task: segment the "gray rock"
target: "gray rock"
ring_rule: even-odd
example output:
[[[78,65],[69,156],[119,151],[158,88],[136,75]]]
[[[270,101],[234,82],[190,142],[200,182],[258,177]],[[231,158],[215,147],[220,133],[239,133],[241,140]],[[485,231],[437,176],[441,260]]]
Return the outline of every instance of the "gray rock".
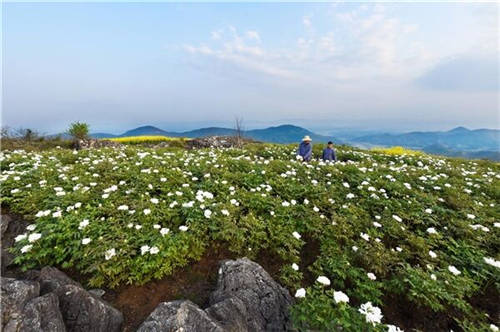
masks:
[[[1,235],[2,239],[4,237],[4,233],[6,232],[10,222],[12,220],[11,216],[5,214],[1,214],[0,217],[0,225]]]
[[[204,311],[190,301],[187,300],[183,301],[161,302],[156,308],[139,328],[136,332],[161,332],[165,331],[204,332],[221,332],[225,331],[221,326]]]
[[[114,308],[108,303],[84,290],[83,288],[73,284],[67,284],[56,289],[54,292],[59,297],[59,305],[67,330],[72,331],[84,332],[88,331],[103,332],[109,332],[120,331],[123,320],[123,316],[121,312]]]
[[[102,298],[106,292],[104,291],[106,290],[100,289],[91,289],[89,290],[88,291],[88,292],[100,298]]]
[[[2,297],[1,299],[2,325],[8,325],[11,320],[10,325],[15,324],[22,319],[22,312],[26,304],[31,300],[39,295],[40,287],[39,282],[21,280],[17,280],[10,278],[5,278],[1,277],[1,289]]]
[[[54,293],[50,293],[43,296],[35,298],[27,303],[23,311],[23,317],[20,326],[20,330],[24,332],[42,332],[46,331],[55,332],[64,332],[66,330],[61,313],[59,309],[59,303],[58,298]]]
[[[211,294],[210,301],[211,306],[226,300],[233,298],[239,299],[246,308],[247,322],[247,330],[252,332],[263,331],[285,331],[291,328],[289,313],[289,308],[292,303],[292,299],[288,291],[273,280],[269,274],[259,265],[244,257],[243,259],[223,261],[220,267],[216,290]],[[225,317],[217,316],[225,320],[229,317],[227,313]],[[228,304],[224,304],[224,310],[228,309]],[[237,309],[237,306],[233,305],[231,306]],[[238,314],[243,311],[237,310]]]
[[[227,331],[235,332],[239,332],[250,331],[247,322],[248,318],[248,314],[244,303],[237,298],[233,297],[224,300],[215,304],[214,304],[205,310],[208,314],[221,324],[222,327]]]
[[[52,267],[43,267],[40,272],[36,280],[40,283],[40,293],[43,295],[52,292],[58,288],[67,285],[73,285],[78,287],[83,288],[82,285],[68,277],[66,274],[56,268]]]

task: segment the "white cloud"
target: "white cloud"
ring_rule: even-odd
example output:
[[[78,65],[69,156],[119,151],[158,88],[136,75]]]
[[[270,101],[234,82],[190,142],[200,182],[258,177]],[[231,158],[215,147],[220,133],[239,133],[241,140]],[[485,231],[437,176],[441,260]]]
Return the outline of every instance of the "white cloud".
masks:
[[[249,30],[246,32],[246,36],[251,40],[257,40],[255,41],[260,42],[260,36],[258,32],[253,30]]]
[[[311,21],[312,15],[307,15],[303,17],[302,20],[303,25],[307,28],[310,28],[312,26],[312,22]]]

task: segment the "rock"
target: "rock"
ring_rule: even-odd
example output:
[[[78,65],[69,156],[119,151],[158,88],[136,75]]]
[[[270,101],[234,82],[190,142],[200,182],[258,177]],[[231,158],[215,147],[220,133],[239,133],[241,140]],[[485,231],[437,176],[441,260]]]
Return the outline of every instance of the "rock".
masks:
[[[3,278],[2,276],[1,281],[2,304],[1,308],[2,316],[2,331],[18,331],[23,321],[23,310],[28,302],[39,295],[40,287],[38,283],[33,281],[17,280],[10,278]]]
[[[106,292],[104,291],[106,290],[100,289],[91,289],[89,290],[88,291],[88,292],[100,298],[102,298]]]
[[[17,280],[10,278],[5,278],[1,277],[2,305],[1,309],[2,315],[2,324],[8,324],[10,320],[19,320],[21,317],[23,309],[28,302],[39,295],[40,289],[38,282],[31,281]]]
[[[58,288],[67,285],[73,285],[78,287],[83,288],[83,286],[70,278],[64,273],[56,268],[52,267],[43,267],[39,275],[36,280],[40,283],[40,293],[43,295],[52,292]]]
[[[159,304],[146,320],[141,325],[137,331],[138,332],[161,332],[165,331],[206,332],[221,332],[225,331],[221,326],[204,311],[192,302],[187,300],[183,301],[164,302]]]
[[[109,147],[113,148],[117,148],[123,146],[120,143],[108,140],[102,139],[85,139],[81,140],[76,141],[76,149],[80,150],[81,149],[100,148]]]
[[[83,288],[73,284],[67,284],[56,289],[54,292],[59,297],[59,305],[66,327],[68,331],[82,331],[109,332],[120,331],[123,320],[123,316],[121,312],[114,308],[108,303],[84,290]]]
[[[210,301],[211,306],[215,306],[218,303],[233,298],[239,299],[246,308],[247,322],[247,331],[285,331],[291,328],[289,313],[289,307],[292,303],[292,299],[288,291],[273,280],[269,274],[259,265],[244,257],[243,259],[223,261],[220,267],[216,290],[211,294]],[[226,311],[232,307],[237,308],[237,305],[221,304]],[[234,315],[239,315],[242,311],[238,309]]]
[[[11,220],[12,220],[11,216],[4,214],[3,213],[0,217],[0,224],[1,236],[3,240],[4,234],[5,233],[8,227]]]
[[[186,146],[188,149],[201,148],[218,148],[241,147],[244,143],[255,142],[251,139],[242,137],[232,136],[208,136],[204,137],[196,138],[186,141]]]
[[[205,310],[208,314],[221,324],[222,327],[227,331],[237,332],[249,331],[247,322],[248,314],[244,303],[237,298],[233,297],[224,300],[215,304],[214,304]]]
[[[20,326],[20,330],[26,332],[42,332],[46,331],[57,332],[64,332],[66,330],[61,313],[59,309],[59,303],[58,298],[54,293],[50,293],[43,296],[35,298],[27,303],[23,311],[23,317]]]

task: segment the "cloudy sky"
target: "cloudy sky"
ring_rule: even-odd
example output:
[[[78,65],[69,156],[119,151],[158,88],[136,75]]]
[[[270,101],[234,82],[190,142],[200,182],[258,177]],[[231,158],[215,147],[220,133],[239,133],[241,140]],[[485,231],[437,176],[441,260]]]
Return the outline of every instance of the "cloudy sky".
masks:
[[[322,132],[341,127],[394,130],[450,129],[454,126],[500,128],[499,101],[499,5],[492,3],[318,3],[229,4],[124,3],[102,4],[53,3],[49,4],[5,3],[3,10],[3,93],[2,125],[31,127],[50,133],[61,131],[73,120],[88,121],[94,131],[121,132],[139,125],[150,124],[171,130],[185,130],[203,126],[222,125],[231,126],[235,116],[242,117],[248,129],[291,122]]]

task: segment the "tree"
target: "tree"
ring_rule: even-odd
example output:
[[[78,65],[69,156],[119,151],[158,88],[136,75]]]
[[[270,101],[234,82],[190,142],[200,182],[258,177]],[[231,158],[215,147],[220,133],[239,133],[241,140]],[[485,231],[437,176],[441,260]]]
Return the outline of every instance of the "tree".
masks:
[[[241,148],[243,141],[244,130],[243,123],[243,118],[239,117],[235,117],[235,129],[234,127],[235,133],[234,135],[236,139],[236,145]]]
[[[87,138],[89,133],[89,126],[87,123],[81,122],[75,122],[70,125],[68,132],[69,136],[70,135],[76,140],[81,140]]]

